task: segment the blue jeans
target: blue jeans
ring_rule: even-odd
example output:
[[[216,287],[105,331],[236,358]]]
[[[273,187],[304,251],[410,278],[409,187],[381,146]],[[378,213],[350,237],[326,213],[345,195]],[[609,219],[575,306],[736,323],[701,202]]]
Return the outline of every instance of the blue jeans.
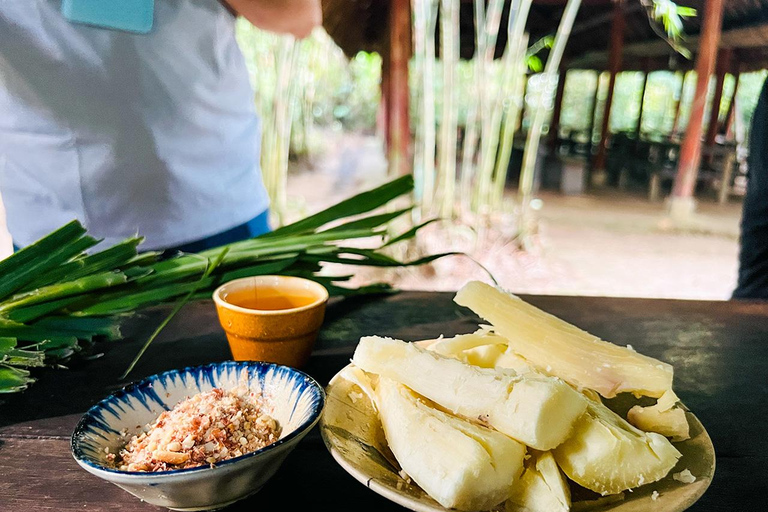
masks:
[[[200,252],[204,250],[255,237],[271,231],[268,219],[270,210],[266,210],[256,217],[245,223],[231,229],[203,239],[174,247],[167,249],[170,252],[176,251],[187,252]]]

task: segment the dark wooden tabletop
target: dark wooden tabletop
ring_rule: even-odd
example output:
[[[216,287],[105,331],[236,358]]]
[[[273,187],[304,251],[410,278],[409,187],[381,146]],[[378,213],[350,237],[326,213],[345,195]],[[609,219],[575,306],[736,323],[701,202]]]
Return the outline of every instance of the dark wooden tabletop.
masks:
[[[637,350],[675,365],[675,389],[683,401],[701,420],[713,439],[717,454],[717,473],[709,490],[691,511],[768,511],[768,303],[711,302],[573,297],[528,297],[532,303],[612,342],[633,345]],[[3,396],[0,406],[0,511],[76,511],[89,510],[140,511],[158,510],[79,468],[69,453],[69,437],[80,415],[94,403],[125,384],[117,379],[165,310],[159,308],[132,319],[126,327],[127,340],[101,344],[104,354],[100,359],[73,364],[69,370],[45,370],[38,373],[39,381],[23,394]],[[375,334],[414,340],[474,331],[479,319],[451,302],[452,294],[406,292],[385,298],[351,299],[330,304],[325,324],[315,352],[306,370],[324,385],[348,361],[360,335]],[[315,428],[291,454],[281,470],[257,495],[227,510],[333,510],[337,511],[402,510],[355,481],[333,461]],[[165,370],[229,359],[230,355],[211,302],[199,302],[186,307],[149,350],[131,378],[136,379]]]

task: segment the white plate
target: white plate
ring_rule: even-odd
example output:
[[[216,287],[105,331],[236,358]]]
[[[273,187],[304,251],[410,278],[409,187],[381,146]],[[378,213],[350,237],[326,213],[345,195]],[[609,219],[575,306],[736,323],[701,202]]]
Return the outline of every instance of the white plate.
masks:
[[[448,510],[438,504],[414,483],[408,483],[398,474],[399,468],[387,445],[381,425],[369,399],[355,384],[337,376],[326,389],[327,403],[321,421],[321,433],[325,443],[334,458],[349,474],[375,492],[408,509],[419,512],[444,512]],[[598,505],[575,501],[572,510],[595,510],[617,512],[680,512],[688,508],[702,496],[711,482],[715,468],[715,454],[713,445],[704,427],[692,413],[686,412],[692,439],[674,444],[683,456],[667,477],[624,494],[624,498],[613,502],[602,502]],[[636,402],[631,396],[623,396],[605,404],[621,414]],[[673,479],[671,475],[688,468],[697,480],[689,485]],[[651,499],[654,491],[659,493],[656,500]]]

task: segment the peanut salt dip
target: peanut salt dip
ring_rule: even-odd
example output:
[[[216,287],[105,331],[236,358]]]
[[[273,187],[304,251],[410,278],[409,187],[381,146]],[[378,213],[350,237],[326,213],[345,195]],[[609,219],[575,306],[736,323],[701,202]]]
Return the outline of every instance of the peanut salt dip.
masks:
[[[120,470],[154,472],[210,465],[260,449],[278,440],[281,428],[269,414],[261,396],[241,387],[228,392],[218,388],[197,394],[178,403],[172,410],[163,412],[147,431],[135,436],[120,452],[117,465]]]

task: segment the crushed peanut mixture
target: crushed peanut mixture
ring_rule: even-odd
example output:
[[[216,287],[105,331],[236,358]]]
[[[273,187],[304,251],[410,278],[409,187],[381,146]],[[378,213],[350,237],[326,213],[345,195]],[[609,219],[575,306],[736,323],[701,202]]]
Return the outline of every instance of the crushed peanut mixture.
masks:
[[[266,405],[260,395],[250,392],[242,386],[229,392],[217,388],[207,392],[200,393],[180,402],[171,410],[162,413],[153,425],[147,425],[147,431],[133,437],[120,452],[116,465],[120,470],[154,472],[195,467],[207,464],[212,465],[262,448],[279,440],[281,428],[271,416],[265,413]]]

